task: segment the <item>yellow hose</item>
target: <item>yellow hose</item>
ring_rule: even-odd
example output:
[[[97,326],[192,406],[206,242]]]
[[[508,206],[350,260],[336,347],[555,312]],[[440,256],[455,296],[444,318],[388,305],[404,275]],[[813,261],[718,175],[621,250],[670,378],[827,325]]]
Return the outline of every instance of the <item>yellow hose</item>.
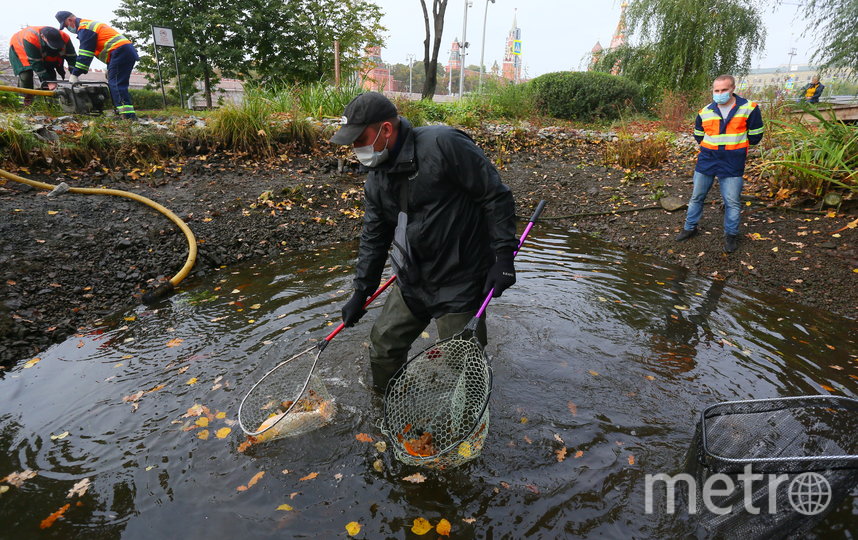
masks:
[[[70,187],[69,191],[73,193],[100,195],[110,195],[128,198],[142,203],[156,210],[170,219],[183,231],[188,243],[188,255],[185,263],[178,273],[171,278],[169,282],[144,295],[143,301],[148,303],[164,297],[172,292],[175,286],[187,276],[194,265],[197,254],[197,246],[194,235],[190,229],[180,218],[167,208],[156,202],[143,196],[129,192],[115,189]],[[47,190],[54,190],[57,186],[46,183],[27,179],[1,169],[0,176],[16,182]]]
[[[0,85],[0,91],[6,91],[27,94],[42,96],[55,96],[55,91],[49,90],[39,90]]]

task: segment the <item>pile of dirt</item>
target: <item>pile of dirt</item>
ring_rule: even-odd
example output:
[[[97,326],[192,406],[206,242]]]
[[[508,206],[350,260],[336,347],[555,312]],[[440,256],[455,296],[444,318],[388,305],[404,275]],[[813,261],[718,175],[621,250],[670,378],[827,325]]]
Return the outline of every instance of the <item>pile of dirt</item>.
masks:
[[[700,225],[702,234],[679,245],[672,240],[684,221],[684,211],[644,210],[666,194],[688,199],[694,155],[679,150],[661,169],[639,173],[604,166],[603,144],[597,142],[544,140],[534,136],[521,146],[500,145],[491,137],[481,139],[490,158],[501,166],[502,179],[513,189],[520,213],[526,216],[540,198],[550,201],[544,219],[597,236],[633,250],[655,254],[706,275],[756,289],[789,296],[793,300],[858,319],[856,228],[830,234],[858,217],[855,208],[845,206],[836,214],[807,214],[765,207],[771,202],[750,196],[743,217],[743,235],[738,252],[724,255],[720,213],[717,206],[707,207]],[[49,198],[46,192],[8,181],[0,189],[0,363],[5,366],[31,356],[111,313],[138,303],[142,292],[170,277],[185,262],[185,237],[168,219],[145,206],[123,198],[68,194]],[[185,220],[198,239],[200,253],[192,275],[201,275],[215,267],[356,238],[360,227],[363,177],[354,168],[339,169],[337,155],[321,152],[271,163],[214,154],[184,158],[175,166],[141,178],[139,170],[107,172],[95,166],[82,171],[16,171],[24,176],[54,184],[64,181],[73,186],[115,188],[138,193],[165,205]],[[579,215],[614,211],[618,214]]]

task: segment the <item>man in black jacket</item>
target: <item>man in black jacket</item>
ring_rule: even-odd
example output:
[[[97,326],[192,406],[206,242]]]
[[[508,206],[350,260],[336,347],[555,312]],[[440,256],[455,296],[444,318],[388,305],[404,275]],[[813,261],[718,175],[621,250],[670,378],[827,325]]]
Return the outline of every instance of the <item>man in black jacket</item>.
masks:
[[[353,295],[341,311],[346,326],[353,326],[366,312],[362,306],[379,284],[389,248],[397,282],[371,332],[370,360],[374,386],[382,392],[393,375],[406,360],[411,345],[433,318],[442,339],[460,332],[475,313],[492,287],[496,297],[516,282],[512,255],[516,247],[514,201],[510,189],[502,183],[497,171],[467,133],[445,126],[412,127],[406,119],[398,116],[395,106],[381,94],[369,91],[353,99],[345,109],[341,127],[331,140],[334,144],[351,145],[359,161],[370,170],[364,188],[364,215]],[[483,319],[478,327],[477,338],[486,345],[486,327]]]

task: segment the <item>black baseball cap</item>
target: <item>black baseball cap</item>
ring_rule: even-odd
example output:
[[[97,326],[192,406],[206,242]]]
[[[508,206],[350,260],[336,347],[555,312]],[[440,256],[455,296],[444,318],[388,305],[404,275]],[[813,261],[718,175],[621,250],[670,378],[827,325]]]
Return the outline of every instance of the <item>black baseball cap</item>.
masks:
[[[398,113],[395,105],[382,94],[377,92],[367,92],[357,96],[345,107],[344,114],[341,120],[341,127],[329,141],[335,144],[344,145],[350,145],[360,136],[368,125],[388,120],[397,117]]]
[[[61,51],[65,49],[65,42],[62,38],[60,31],[52,27],[45,26],[40,31],[40,36],[48,47],[54,50]]]
[[[55,16],[60,24],[59,30],[63,30],[65,27],[65,22],[68,17],[74,15],[71,11],[58,11]]]

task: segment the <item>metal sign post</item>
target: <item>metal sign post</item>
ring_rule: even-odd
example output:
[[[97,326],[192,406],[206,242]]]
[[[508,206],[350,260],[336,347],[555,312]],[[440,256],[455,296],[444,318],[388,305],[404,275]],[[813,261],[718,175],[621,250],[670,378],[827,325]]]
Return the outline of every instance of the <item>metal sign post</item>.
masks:
[[[170,47],[173,51],[177,77],[177,85],[180,96],[180,106],[185,107],[184,100],[181,84],[179,66],[177,58],[176,46],[174,41],[172,28],[163,27],[157,27],[153,25],[152,29],[155,47],[156,59],[158,66],[159,79],[161,82],[162,93],[165,109],[167,105],[163,82],[161,78],[160,59],[158,53],[158,46]]]

